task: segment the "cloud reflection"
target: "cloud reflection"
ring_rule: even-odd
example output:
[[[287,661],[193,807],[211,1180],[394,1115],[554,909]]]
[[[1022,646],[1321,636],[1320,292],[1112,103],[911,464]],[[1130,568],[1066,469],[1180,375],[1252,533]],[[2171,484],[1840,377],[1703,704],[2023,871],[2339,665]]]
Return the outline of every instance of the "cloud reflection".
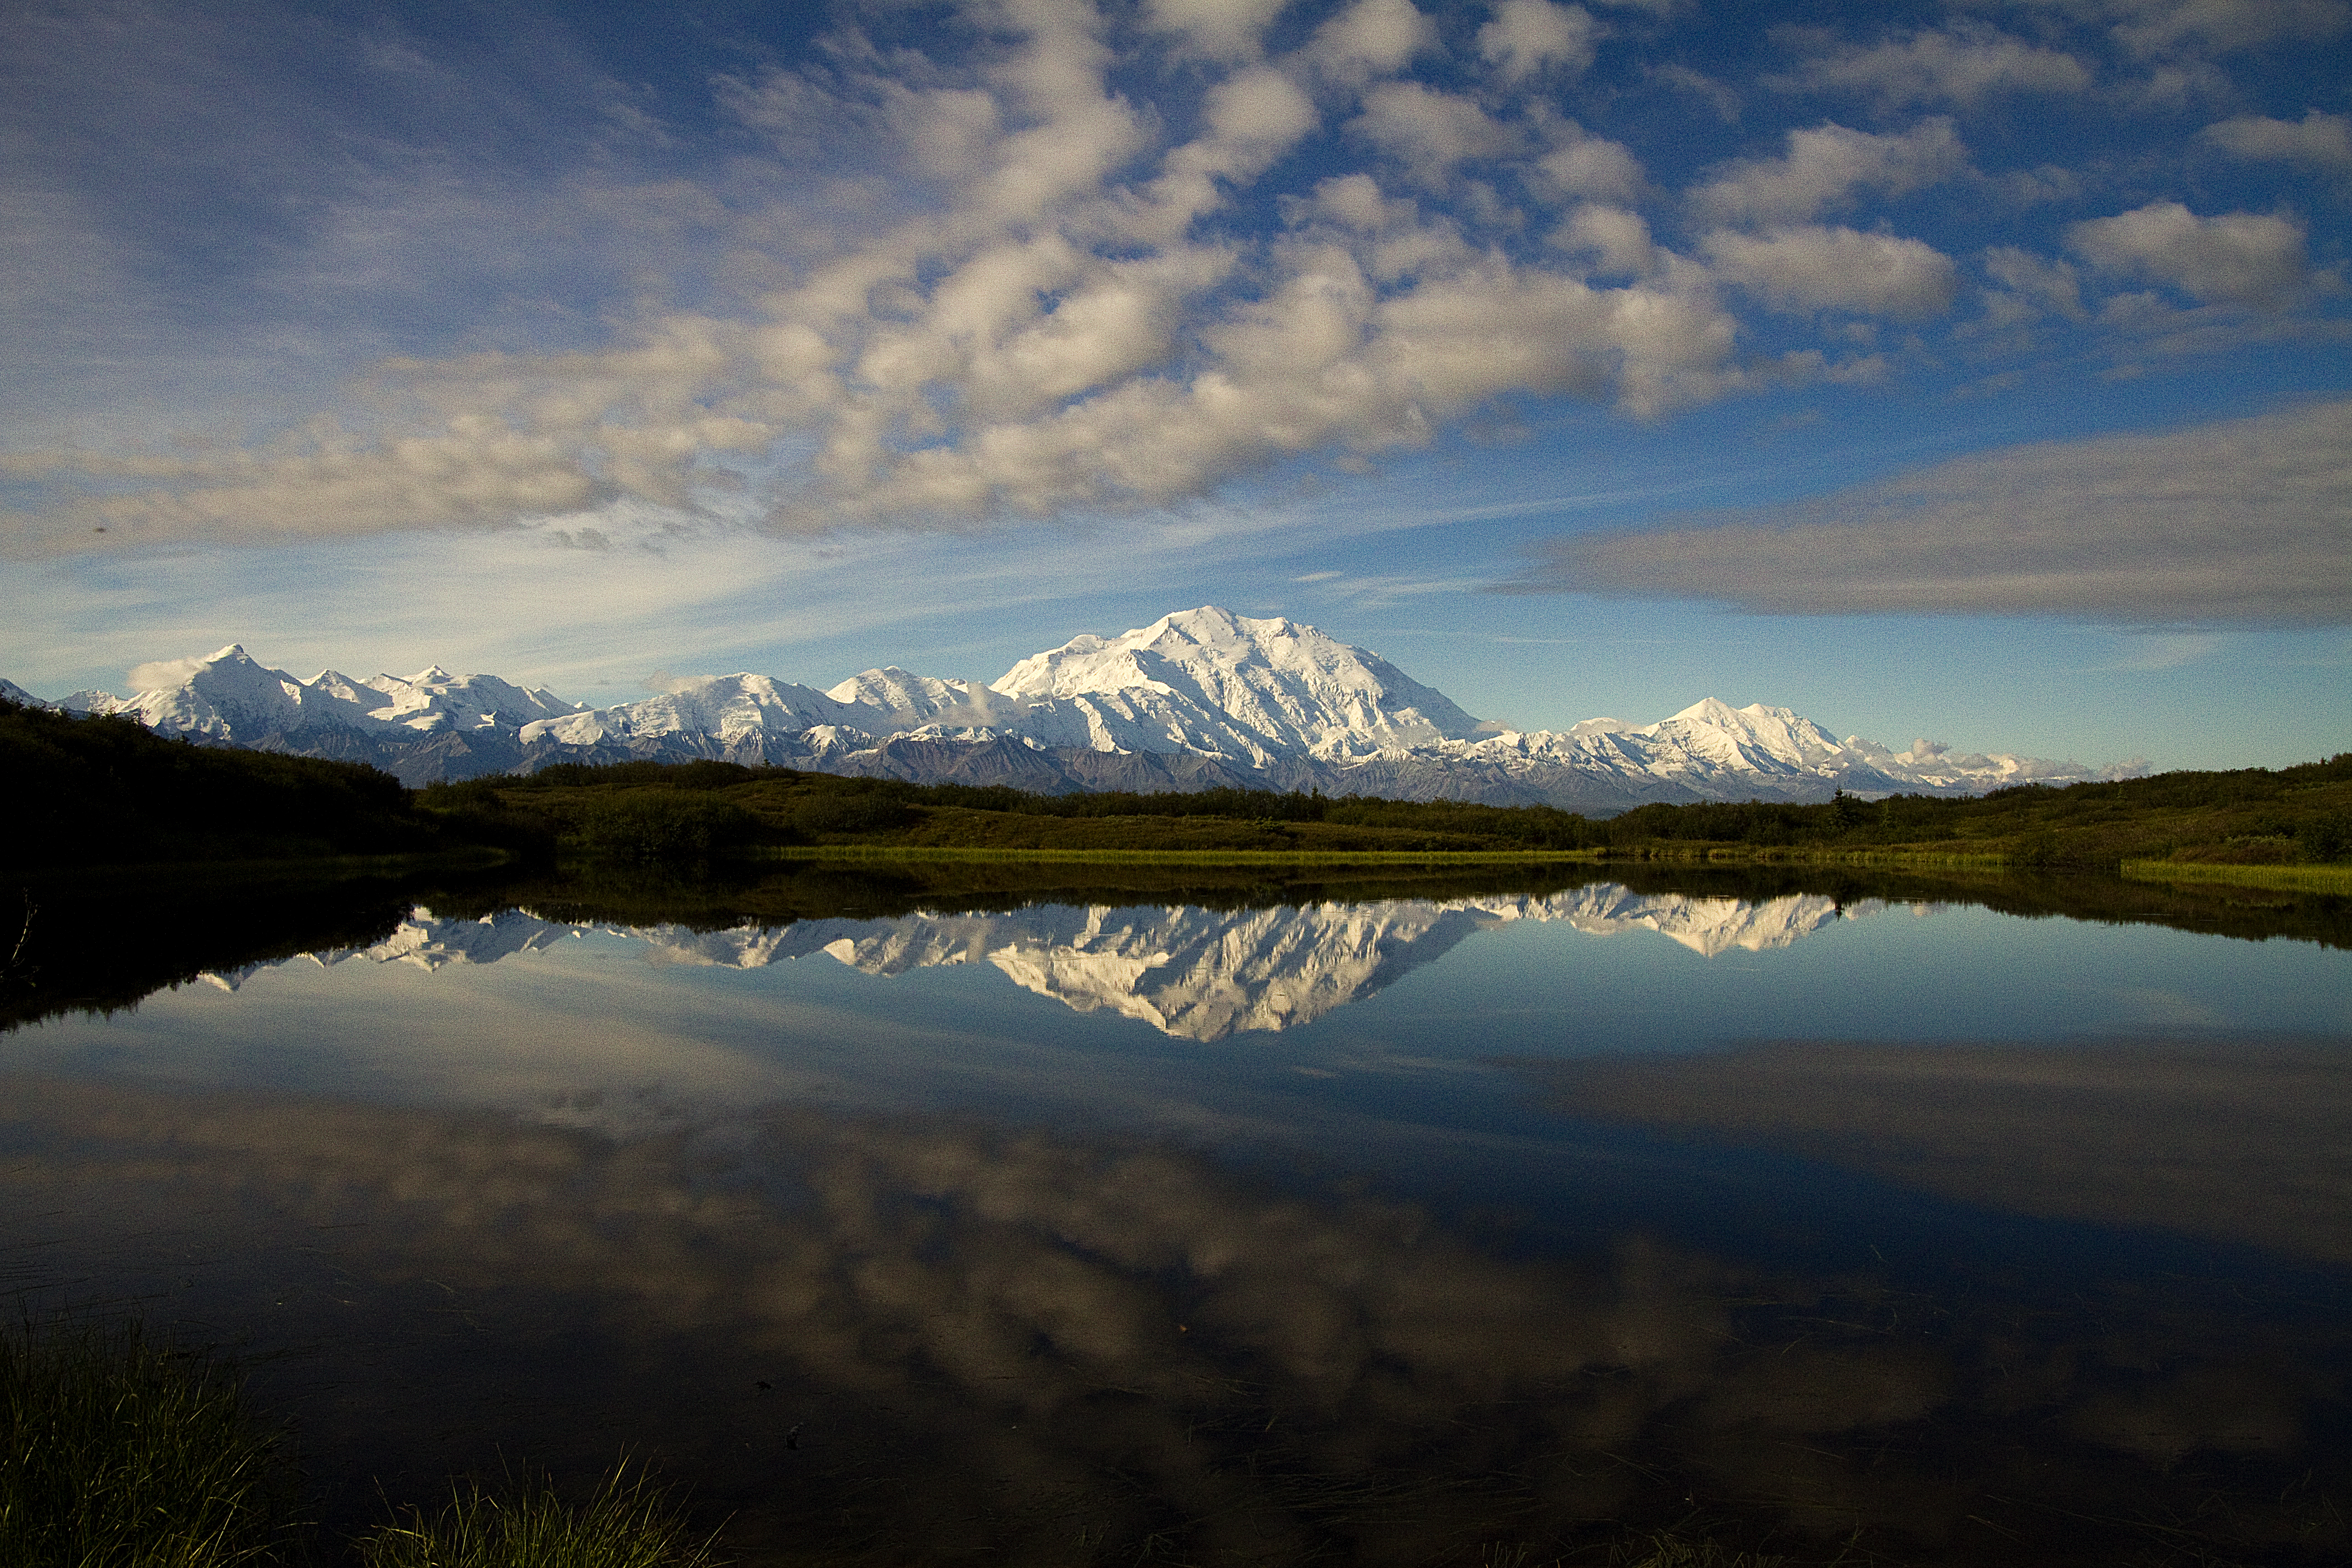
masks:
[[[1828,1161],[1980,1205],[2034,1215],[2169,1229],[2342,1264],[2352,1259],[2352,1040],[2235,1040],[2220,1037],[2075,1042],[2051,1046],[1784,1041],[1728,1053],[1547,1064],[1540,1069],[1561,1108],[1580,1116],[1624,1120]]]
[[[1923,1304],[1884,1279],[1769,1269],[1632,1236],[1570,1257],[1373,1194],[1268,1184],[1184,1149],[941,1119],[775,1110],[739,1123],[631,1139],[504,1117],[16,1079],[0,1097],[0,1240],[48,1233],[41,1267],[55,1278],[116,1282],[186,1268],[215,1323],[309,1352],[305,1441],[322,1473],[396,1449],[425,1468],[520,1451],[588,1466],[626,1442],[687,1470],[750,1549],[849,1549],[898,1563],[982,1552],[1042,1563],[1166,1552],[1186,1561],[1426,1563],[1480,1542],[1531,1542],[1550,1552],[1700,1512],[1720,1536],[1800,1545],[1849,1537],[1886,1556],[1980,1560],[2010,1533],[2050,1542],[2054,1509],[2095,1500],[2119,1542],[2160,1524],[2183,1486],[2230,1495],[2190,1531],[2200,1546],[2239,1556],[2289,1540],[2340,1551],[2343,1517],[2304,1485],[2311,1431],[2341,1415],[2340,1333],[2181,1289],[2155,1300],[2086,1275],[2064,1284],[2088,1309],[1990,1287]],[[307,1269],[327,1283],[305,1297],[284,1282]]]

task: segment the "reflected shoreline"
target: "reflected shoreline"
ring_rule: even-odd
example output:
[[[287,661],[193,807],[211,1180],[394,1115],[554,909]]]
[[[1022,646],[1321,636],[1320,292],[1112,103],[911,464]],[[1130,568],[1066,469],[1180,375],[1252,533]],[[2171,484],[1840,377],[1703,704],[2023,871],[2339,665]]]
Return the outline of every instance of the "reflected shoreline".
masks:
[[[1383,868],[1361,877],[1332,870],[1286,879],[1264,867],[911,864],[802,865],[778,874],[690,879],[597,871],[551,878],[479,878],[468,881],[223,877],[185,872],[139,878],[53,878],[0,886],[0,917],[23,916],[15,959],[0,968],[0,1030],[60,1013],[124,1009],[152,992],[307,953],[365,949],[390,938],[422,903],[444,919],[478,921],[517,909],[557,925],[715,934],[738,930],[782,931],[810,922],[999,915],[1077,904],[1125,909],[1181,906],[1202,911],[1275,911],[1375,903],[1457,908],[1546,900],[1599,887],[1664,904],[1843,910],[1895,904],[1974,905],[2013,915],[2153,924],[2257,942],[2277,937],[2352,949],[2352,899],[2227,888],[2184,889],[2108,879],[1881,875],[1832,868],[1688,867]]]

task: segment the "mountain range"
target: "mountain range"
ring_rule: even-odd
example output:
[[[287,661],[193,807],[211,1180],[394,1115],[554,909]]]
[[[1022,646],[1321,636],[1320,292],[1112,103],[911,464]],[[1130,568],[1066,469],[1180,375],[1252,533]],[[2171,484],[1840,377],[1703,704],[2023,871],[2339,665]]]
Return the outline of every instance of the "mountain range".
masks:
[[[1482,721],[1375,654],[1286,618],[1252,619],[1204,605],[1111,637],[1087,634],[1020,661],[992,683],[871,668],[824,690],[748,672],[681,680],[644,700],[593,709],[489,675],[455,676],[441,668],[356,679],[330,669],[307,681],[258,663],[238,645],[178,666],[179,679],[124,697],[82,690],[47,705],[80,712],[129,714],[159,731],[188,740],[370,763],[414,785],[575,762],[722,760],[933,783],[1000,784],[1045,793],[1239,787],[1564,807],[1604,814],[1654,801],[1826,799],[1833,793],[1967,795],[2012,784],[2129,776],[2145,764],[2095,770],[2077,763],[1962,752],[1921,740],[1904,752],[1830,730],[1785,708],[1704,700],[1654,724],[1592,718],[1565,731],[1517,731]],[[0,697],[37,701],[3,679]]]
[[[675,925],[635,927],[552,922],[518,909],[474,919],[437,917],[420,906],[392,933],[368,947],[308,954],[322,966],[358,961],[425,968],[490,963],[593,933],[645,942],[657,963],[751,969],[821,954],[866,973],[884,977],[941,965],[990,965],[1023,988],[1081,1012],[1107,1011],[1139,1020],[1169,1036],[1207,1042],[1296,1027],[1380,992],[1405,973],[1443,956],[1473,932],[1517,922],[1563,922],[1592,937],[1654,931],[1704,957],[1786,948],[1839,921],[1874,914],[1888,907],[1874,900],[1843,906],[1825,896],[1801,893],[1756,903],[1729,898],[1643,893],[1601,882],[1555,894],[1216,910],[1190,906],[1043,905],[1003,913],[922,913],[887,920],[824,919],[703,931]],[[275,960],[204,977],[232,992],[256,973],[295,961]]]

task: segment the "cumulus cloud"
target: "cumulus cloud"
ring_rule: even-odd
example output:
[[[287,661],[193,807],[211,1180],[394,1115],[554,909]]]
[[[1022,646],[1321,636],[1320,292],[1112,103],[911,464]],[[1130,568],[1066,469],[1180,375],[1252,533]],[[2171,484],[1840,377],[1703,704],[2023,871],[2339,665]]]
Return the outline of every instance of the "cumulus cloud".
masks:
[[[1702,220],[1726,224],[1801,222],[1840,205],[1865,188],[1895,196],[1957,176],[1968,168],[1968,156],[1948,117],[1930,117],[1901,133],[1874,134],[1828,122],[1817,128],[1789,132],[1787,153],[1781,158],[1741,161],[1725,166],[1689,193],[1689,205]]]
[[[1647,224],[1638,213],[1614,206],[1589,204],[1577,208],[1549,239],[1561,249],[1591,257],[1601,274],[1637,276],[1649,272],[1660,258]]]
[[[1496,68],[1502,82],[1514,85],[1551,68],[1573,76],[1591,65],[1601,28],[1591,14],[1579,5],[1552,4],[1552,0],[1502,0],[1476,37],[1480,57]]]
[[[1512,396],[1579,398],[1647,417],[1822,367],[1823,346],[1744,347],[1735,310],[1933,319],[1955,298],[1954,263],[1932,246],[1852,213],[1969,174],[1969,157],[1948,117],[1874,132],[1831,122],[1789,132],[1777,154],[1711,165],[1675,211],[1630,147],[1566,118],[1528,86],[1585,68],[1610,24],[1557,0],[1507,0],[1446,34],[1411,0],[1351,0],[1291,15],[1272,0],[967,1],[887,46],[845,29],[797,63],[721,80],[716,106],[769,153],[758,180],[719,195],[688,181],[609,210],[652,228],[694,223],[727,247],[726,279],[691,309],[650,297],[576,331],[577,352],[446,352],[382,361],[321,416],[266,439],[52,442],[0,457],[0,478],[36,509],[6,517],[0,549],[22,555],[194,539],[250,542],[422,529],[488,530],[625,505],[804,534],[863,526],[960,529],[999,519],[1165,510],[1293,459],[1357,469]],[[2083,276],[2140,277],[2231,302],[2283,303],[2308,271],[2292,219],[2240,213],[2202,220],[2163,203],[2069,231]],[[1950,100],[2063,78],[2062,56],[1958,24],[1814,62],[1853,86]],[[2074,321],[2061,289],[2011,286],[2009,301]],[[2281,133],[2233,121],[2210,134],[2225,146],[2269,145]],[[2320,116],[2295,132],[2316,147],[2336,121]]]
[[[1254,59],[1261,51],[1262,35],[1288,0],[1147,0],[1145,13],[1149,25],[1160,31],[1180,36],[1198,53],[1215,59]]]
[[[1631,153],[1538,108],[1499,121],[1472,95],[1383,79],[1438,43],[1433,22],[1406,0],[1359,0],[1328,16],[1292,56],[1263,58],[1267,5],[1170,0],[1146,12],[1141,35],[1083,0],[969,14],[965,55],[922,58],[844,44],[824,65],[725,82],[721,105],[790,161],[824,154],[887,176],[806,199],[850,204],[804,225],[785,206],[762,220],[784,239],[748,310],[646,313],[610,347],[564,354],[480,353],[384,365],[362,417],[309,425],[273,445],[141,452],[51,450],[8,457],[8,473],[65,489],[68,500],[8,529],[18,552],[200,537],[249,541],[417,528],[481,528],[621,502],[714,508],[790,532],[867,523],[961,526],[984,517],[1165,507],[1285,458],[1324,454],[1344,462],[1428,442],[1446,422],[1507,394],[1574,396],[1650,416],[1746,385],[1734,323],[1700,268],[1649,265],[1623,220],[1570,219],[1624,284],[1601,288],[1554,249],[1516,258],[1467,230],[1526,225],[1487,183],[1470,188],[1456,214],[1423,213],[1361,172],[1327,180],[1306,198],[1256,184],[1310,139],[1372,148],[1424,187],[1448,187],[1465,162],[1503,159],[1539,203],[1628,205],[1644,187]],[[1519,7],[1478,47],[1491,83],[1571,65],[1591,19],[1573,8]],[[1143,37],[1173,38],[1188,54],[1172,114],[1112,83]],[[1235,208],[1265,193],[1310,222],[1291,231],[1253,229]],[[1883,153],[1853,180],[1900,185],[1902,154]]]
[[[1641,163],[1623,143],[1590,134],[1573,121],[1555,120],[1545,126],[1550,149],[1536,159],[1527,176],[1532,184],[1555,197],[1630,204],[1643,193],[1646,182]]]
[[[2110,20],[2112,36],[2129,51],[2145,56],[2162,56],[2199,50],[2230,51],[2254,47],[2284,39],[2317,40],[2338,37],[2352,26],[2352,6],[2342,0],[2105,0],[2094,9]]]
[[[1995,247],[1985,253],[1985,271],[2018,297],[2031,303],[2035,309],[2080,321],[2087,317],[2075,268],[2062,260],[2040,257],[2016,247]]]
[[[1805,505],[1553,540],[1520,589],[1638,597],[1704,598],[1770,614],[2054,615],[2116,623],[2352,625],[2352,402],[2340,401],[2177,432],[2025,446],[1960,459]]]
[[[1768,84],[1786,90],[1841,91],[1868,94],[1889,107],[1937,101],[1971,107],[1988,97],[2001,92],[2080,93],[2091,86],[2091,72],[2073,56],[1979,26],[1963,25],[1885,39],[1867,47],[1851,45],[1807,60],[1794,72],[1768,79]]]
[[[1948,310],[1957,286],[1951,260],[1918,240],[1838,226],[1805,226],[1755,234],[1722,229],[1705,236],[1701,246],[1720,277],[1745,289],[1777,310],[1800,313],[1830,310],[1919,319]]]
[[[2172,285],[2200,299],[2272,308],[2284,304],[2306,281],[2305,237],[2302,224],[2290,216],[2237,212],[2202,219],[2178,201],[2159,201],[2114,216],[2078,223],[2067,229],[2068,247],[2100,270]]]
[[[1455,165],[1471,160],[1493,158],[1518,150],[1522,133],[1493,119],[1472,99],[1432,89],[1415,82],[1385,82],[1365,92],[1363,112],[1348,127],[1352,133],[1400,161],[1424,185],[1442,186]]]
[[[2205,139],[2240,157],[2304,163],[2339,175],[2352,174],[2352,117],[2314,110],[2307,110],[2300,122],[2254,116],[2242,116],[2208,126],[2201,134]]]
[[[1370,78],[1401,72],[1417,55],[1435,47],[1438,40],[1434,23],[1407,0],[1357,0],[1320,26],[1305,50],[1306,60],[1329,78],[1339,82],[1360,84]]]

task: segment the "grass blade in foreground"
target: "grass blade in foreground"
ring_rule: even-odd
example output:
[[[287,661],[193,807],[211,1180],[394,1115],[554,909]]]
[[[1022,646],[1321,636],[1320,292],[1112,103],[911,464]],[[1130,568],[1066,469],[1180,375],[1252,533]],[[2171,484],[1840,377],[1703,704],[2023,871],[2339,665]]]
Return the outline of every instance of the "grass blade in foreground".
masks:
[[[576,1510],[562,1500],[547,1477],[526,1471],[499,1493],[486,1492],[478,1482],[458,1483],[448,1504],[434,1519],[413,1508],[359,1543],[365,1568],[717,1568],[709,1542],[690,1539],[666,1490],[624,1462]]]
[[[118,1568],[225,1568],[271,1557],[291,1536],[293,1485],[276,1435],[253,1422],[232,1376],[192,1352],[150,1342],[136,1321],[35,1326],[0,1331],[0,1563]]]

